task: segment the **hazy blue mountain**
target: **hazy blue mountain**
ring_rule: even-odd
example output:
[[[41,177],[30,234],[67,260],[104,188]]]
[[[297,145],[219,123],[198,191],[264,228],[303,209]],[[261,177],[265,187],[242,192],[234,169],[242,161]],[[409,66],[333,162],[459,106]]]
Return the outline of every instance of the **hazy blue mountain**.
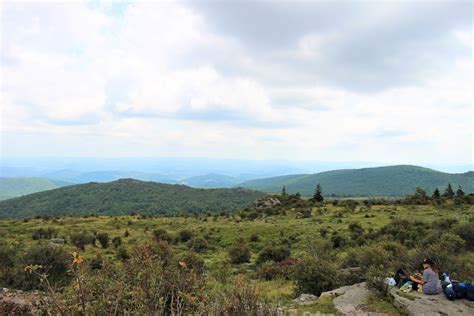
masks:
[[[127,178],[131,178],[146,181],[152,181],[166,183],[176,183],[180,182],[176,179],[169,178],[163,175],[158,174],[141,172],[137,171],[117,171],[119,170],[103,171],[79,172],[71,170],[58,170],[60,171],[51,172],[44,175],[51,179],[53,179],[75,183],[102,182],[108,182],[120,179]]]
[[[61,181],[57,181],[45,178],[35,177],[2,177],[0,180],[0,200],[8,199],[37,192],[54,189],[64,186],[71,184],[66,182]]]
[[[52,173],[62,172],[83,173],[102,171],[139,172],[149,174],[156,174],[171,180],[177,180],[210,174],[220,174],[235,177],[239,177],[244,174],[251,175],[256,178],[275,176],[284,174],[305,173],[310,173],[345,168],[367,167],[377,165],[377,163],[369,162],[339,162],[305,161],[264,160],[225,159],[200,157],[140,158],[107,158],[85,157],[78,158],[58,157],[42,157],[37,158],[2,158],[0,172],[5,172],[4,176],[15,176],[18,172],[22,175],[29,174],[48,176]]]
[[[437,187],[442,191],[450,181],[455,191],[460,184],[465,192],[474,192],[474,171],[458,174],[445,173],[426,168],[415,166],[401,165],[396,166],[356,169],[351,169],[330,171],[312,174],[298,174],[252,180],[238,185],[242,187],[268,192],[281,192],[284,185],[289,193],[294,193],[298,192],[303,195],[312,196],[315,187],[318,183],[322,185],[324,195],[353,196],[403,196],[414,192],[417,186],[424,189],[430,194]]]
[[[242,182],[242,177],[235,177],[219,174],[215,174],[211,173],[205,175],[186,178],[180,181],[182,183],[194,187],[210,188],[227,187],[231,187],[237,184]]]

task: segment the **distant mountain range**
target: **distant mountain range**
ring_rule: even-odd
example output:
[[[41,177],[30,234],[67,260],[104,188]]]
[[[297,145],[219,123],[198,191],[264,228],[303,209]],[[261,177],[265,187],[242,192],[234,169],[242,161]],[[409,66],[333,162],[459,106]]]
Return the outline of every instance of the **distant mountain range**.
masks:
[[[457,174],[445,173],[422,167],[405,165],[394,166],[330,171],[311,174],[296,174],[252,180],[240,184],[241,187],[258,190],[265,192],[281,192],[284,186],[288,193],[299,193],[305,196],[312,196],[315,186],[319,183],[322,187],[324,195],[351,196],[403,196],[413,193],[418,186],[430,193],[437,187],[442,192],[449,182],[455,190],[460,185],[464,191],[469,193],[474,192],[474,171]]]
[[[242,182],[257,177],[251,175],[231,176],[213,173],[185,178],[178,179],[170,178],[164,175],[133,171],[106,171],[84,172],[77,172],[70,170],[61,170],[45,174],[44,177],[8,177],[0,178],[0,200],[4,200],[29,194],[57,188],[69,185],[93,182],[111,182],[119,179],[130,178],[145,181],[150,181],[171,184],[182,184],[198,188],[228,188],[233,187]]]
[[[49,190],[54,189],[65,186],[71,184],[66,182],[57,180],[53,180],[45,178],[35,177],[16,177],[12,178],[0,178],[0,200],[4,200],[41,191]]]
[[[80,172],[67,169],[47,173],[43,175],[45,178],[52,179],[56,181],[64,181],[76,184],[92,182],[108,182],[126,178],[131,178],[144,181],[150,181],[175,184],[180,182],[177,179],[156,173],[151,173],[136,171],[128,171],[112,170],[100,171]]]
[[[299,193],[305,196],[311,196],[317,183],[322,185],[324,195],[349,196],[404,196],[413,192],[416,187],[421,187],[430,193],[436,188],[443,190],[450,181],[455,190],[460,184],[465,192],[474,192],[474,171],[456,174],[445,173],[422,167],[404,165],[396,166],[356,169],[349,169],[330,171],[311,174],[296,174],[258,179],[254,179],[255,175],[249,175],[231,176],[214,173],[179,179],[171,179],[159,174],[129,171],[117,171],[75,172],[68,170],[63,170],[47,174],[48,178],[30,177],[0,178],[0,201],[37,192],[54,189],[73,184],[92,182],[108,182],[117,180],[121,178],[133,178],[138,180],[174,184],[182,184],[197,188],[220,188],[241,187],[264,192],[279,193],[285,185],[288,193]]]
[[[189,213],[232,211],[252,205],[254,201],[263,196],[264,193],[242,188],[200,189],[182,185],[175,185],[141,181],[133,179],[123,179],[106,183],[96,183],[78,184],[36,193],[8,200],[0,201],[0,218],[22,218],[43,215],[83,215],[90,214],[113,215],[128,214],[132,212],[147,214],[175,215]]]

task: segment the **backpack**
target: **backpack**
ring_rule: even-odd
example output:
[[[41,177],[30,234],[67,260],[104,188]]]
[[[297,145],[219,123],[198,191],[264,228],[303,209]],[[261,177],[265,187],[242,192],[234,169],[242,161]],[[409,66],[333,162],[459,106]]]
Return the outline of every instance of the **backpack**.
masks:
[[[467,294],[467,299],[470,301],[474,301],[474,284],[472,283],[468,284],[466,284],[467,292],[466,290]]]
[[[444,286],[444,290],[443,290],[446,296],[449,300],[455,300],[456,298],[456,293],[453,288],[452,284],[448,284],[445,288]]]
[[[466,296],[467,292],[467,287],[465,283],[461,282],[455,282],[457,283],[453,283],[453,289],[456,294],[456,297],[459,298],[463,298]]]
[[[400,268],[400,269],[397,270],[394,277],[395,280],[397,285],[400,287],[405,283],[409,281],[409,277],[408,276],[404,270]]]

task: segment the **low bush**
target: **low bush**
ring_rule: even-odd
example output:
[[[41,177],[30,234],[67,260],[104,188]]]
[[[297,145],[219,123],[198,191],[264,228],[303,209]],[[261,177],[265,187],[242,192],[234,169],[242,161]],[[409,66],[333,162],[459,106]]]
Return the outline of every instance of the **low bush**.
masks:
[[[11,247],[0,241],[0,285],[7,287],[11,286],[15,282],[16,266],[17,260],[15,250]]]
[[[186,242],[190,240],[193,236],[194,235],[193,232],[187,229],[184,229],[178,232],[178,237],[181,242]]]
[[[56,232],[58,231],[52,228],[40,228],[38,229],[37,229],[33,232],[32,237],[33,240],[46,239],[56,238],[58,233]]]
[[[116,255],[119,260],[124,261],[128,260],[130,257],[130,256],[127,250],[124,246],[119,246],[116,251]]]
[[[295,269],[293,274],[296,286],[296,294],[308,293],[319,296],[323,292],[331,290],[336,286],[336,280],[337,270],[333,263],[329,261],[316,258],[306,258],[295,265]]]
[[[249,238],[249,241],[252,242],[258,242],[260,239],[259,235],[255,233],[252,233]]]
[[[254,283],[242,274],[240,274],[234,278],[232,283],[228,286],[220,287],[211,292],[209,304],[206,308],[206,314],[213,315],[248,315],[252,316],[263,315],[276,315],[275,311],[270,310],[270,308],[264,304],[261,304],[261,297]]]
[[[120,236],[116,236],[118,237],[114,237],[112,240],[112,243],[115,248],[117,248],[121,246],[122,244],[122,238]]]
[[[82,231],[83,232],[79,232],[71,234],[70,237],[71,243],[76,247],[81,250],[84,250],[86,245],[91,244],[92,246],[95,242],[95,237],[93,234]]]
[[[257,272],[257,276],[264,279],[268,280],[279,279],[285,279],[289,280],[293,274],[295,265],[299,262],[297,258],[287,258],[280,262],[270,262],[268,261],[262,264],[262,266],[258,268]]]
[[[466,243],[466,247],[467,246],[469,250],[474,250],[474,222],[470,220],[470,222],[457,226],[455,230],[456,234],[460,236]]]
[[[153,235],[155,240],[158,241],[163,241],[170,242],[171,240],[171,238],[167,231],[163,229],[157,229],[153,231]]]
[[[190,252],[186,252],[185,254],[179,257],[179,262],[183,262],[186,266],[189,270],[190,269],[199,274],[203,274],[205,270],[205,263],[203,259],[198,255],[194,253]]]
[[[189,249],[199,253],[202,252],[206,251],[209,247],[207,240],[202,237],[195,237],[188,241],[188,243]]]
[[[68,272],[71,260],[71,255],[60,246],[44,245],[38,245],[29,249],[23,259],[23,266],[30,265],[36,265],[41,266],[41,271],[47,274],[51,283],[56,284],[64,284],[69,279]],[[22,287],[28,289],[39,287],[39,281],[32,276],[25,276],[25,278]]]
[[[334,248],[338,248],[342,247],[347,244],[347,240],[345,237],[338,234],[334,234],[331,238],[331,242],[332,242]]]
[[[243,238],[238,238],[228,249],[228,253],[231,263],[235,264],[239,264],[249,262],[251,257],[251,253],[250,249]]]
[[[106,249],[107,247],[108,249],[109,241],[109,235],[106,233],[98,233],[96,236],[96,238],[99,242],[102,248]]]
[[[285,246],[271,246],[264,248],[259,254],[257,260],[257,264],[260,264],[267,261],[271,261],[280,262],[284,260],[290,256],[291,252],[289,248]]]

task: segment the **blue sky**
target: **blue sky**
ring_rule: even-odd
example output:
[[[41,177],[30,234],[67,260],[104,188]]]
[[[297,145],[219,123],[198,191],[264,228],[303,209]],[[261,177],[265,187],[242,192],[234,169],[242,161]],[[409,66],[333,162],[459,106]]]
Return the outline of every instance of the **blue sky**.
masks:
[[[2,1],[1,48],[1,154],[5,157],[73,156],[96,157],[197,157],[337,161],[376,161],[382,163],[435,164],[473,164],[472,3],[452,1],[334,2],[236,1],[177,1],[116,3],[112,1],[24,3]]]

